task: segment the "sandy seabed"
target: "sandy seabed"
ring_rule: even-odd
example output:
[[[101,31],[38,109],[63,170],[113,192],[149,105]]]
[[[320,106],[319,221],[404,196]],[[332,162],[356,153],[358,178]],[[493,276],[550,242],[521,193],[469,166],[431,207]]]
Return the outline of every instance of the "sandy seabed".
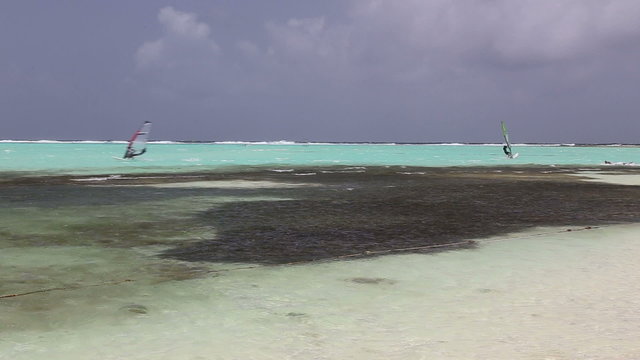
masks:
[[[2,311],[30,311],[29,325],[20,330],[4,329],[0,343],[0,357],[10,359],[398,359],[634,359],[640,358],[640,269],[639,225],[619,225],[610,227],[568,232],[563,228],[539,228],[498,238],[485,238],[477,249],[428,254],[396,255],[357,260],[290,266],[273,266],[229,271],[221,275],[181,281],[130,283],[31,296],[47,296],[52,302],[63,301],[57,308],[36,307],[37,299],[3,299]],[[88,261],[98,263],[105,255],[95,253]],[[28,319],[9,315],[9,322]],[[44,312],[66,312],[55,317]]]
[[[500,232],[475,238],[475,246],[449,251],[421,253],[394,252],[388,255],[341,260],[321,259],[297,265],[274,264],[275,257],[266,257],[265,263],[206,260],[182,260],[166,250],[179,240],[174,233],[164,244],[136,234],[137,247],[108,238],[135,233],[125,225],[118,234],[100,226],[104,238],[88,244],[66,238],[71,234],[88,236],[85,223],[77,224],[76,203],[67,203],[68,209],[47,209],[65,217],[63,223],[76,226],[71,233],[41,235],[49,228],[33,226],[2,232],[8,241],[0,252],[0,295],[22,292],[26,295],[0,298],[0,359],[469,359],[640,359],[640,225],[607,223],[607,218],[585,217],[595,223],[576,222],[565,226],[538,225],[515,231],[503,231],[514,225],[495,228]],[[624,200],[634,189],[588,183],[584,189],[577,185],[575,196],[560,199],[579,205],[582,193],[605,190],[626,209],[635,210],[633,201]],[[244,199],[284,201],[301,189],[295,186],[263,198],[264,193],[216,193],[218,205],[237,204],[228,197],[242,195]],[[390,186],[367,178],[364,183],[352,182],[331,188],[350,192]],[[105,218],[117,217],[123,209],[101,201],[99,208],[82,208]],[[189,205],[207,213],[211,204],[209,199],[181,197],[180,208]],[[547,204],[558,214],[570,208],[534,198],[541,214]],[[191,236],[214,238],[229,230],[223,227],[208,234],[200,227]],[[262,209],[250,207],[243,219],[255,222],[256,212],[264,219]],[[287,210],[325,208],[301,202]],[[168,209],[162,216],[184,219],[186,214]],[[17,206],[12,213],[35,215],[27,206]],[[618,215],[605,203],[602,213],[613,217]],[[474,174],[474,185],[492,188],[490,183],[478,182]],[[60,243],[48,244],[34,242],[57,238]],[[633,216],[622,214],[617,220],[633,221]],[[558,190],[545,183],[534,188]],[[559,186],[575,183],[562,177]],[[294,234],[302,228],[293,227],[284,232]],[[18,246],[22,235],[29,246]],[[38,288],[51,291],[25,294]],[[11,192],[13,199],[21,199],[21,193]],[[403,208],[393,208],[396,214],[405,214]],[[343,201],[359,201],[339,194]],[[198,182],[198,186],[209,188],[209,183]],[[500,180],[499,188],[510,185]],[[588,198],[581,208],[591,204]]]

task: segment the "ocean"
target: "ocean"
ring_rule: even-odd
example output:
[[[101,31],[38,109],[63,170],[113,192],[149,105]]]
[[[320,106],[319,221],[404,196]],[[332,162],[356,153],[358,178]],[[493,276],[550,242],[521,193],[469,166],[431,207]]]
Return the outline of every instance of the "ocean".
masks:
[[[468,145],[462,144],[327,144],[282,142],[264,143],[186,143],[162,142],[150,143],[147,154],[132,161],[116,161],[124,155],[125,144],[116,142],[60,142],[52,141],[30,142],[6,142],[0,142],[0,172],[32,172],[90,174],[152,172],[180,172],[221,169],[234,167],[255,166],[376,165],[395,165],[435,167],[442,166],[556,165],[601,165],[605,160],[613,162],[632,162],[639,157],[640,149],[635,146],[612,145],[598,146],[577,146],[572,144],[526,145],[514,145],[514,151],[521,155],[515,159],[506,159],[499,144]]]
[[[121,160],[125,145],[118,142],[4,142],[0,147],[0,359],[590,359],[636,359],[640,357],[640,266],[636,260],[640,253],[640,187],[600,182],[596,177],[623,177],[631,184],[640,175],[636,166],[605,165],[604,160],[630,165],[640,154],[636,146],[514,145],[518,159],[506,159],[499,144],[354,144],[258,143],[150,143],[147,154],[130,161]]]

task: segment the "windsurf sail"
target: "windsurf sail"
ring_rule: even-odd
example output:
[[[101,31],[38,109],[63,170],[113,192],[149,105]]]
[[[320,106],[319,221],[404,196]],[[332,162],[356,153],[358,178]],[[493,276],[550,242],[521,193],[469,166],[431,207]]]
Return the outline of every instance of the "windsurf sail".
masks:
[[[146,148],[147,142],[151,128],[151,122],[145,121],[141,128],[136,131],[133,135],[129,141],[124,157],[126,159],[141,155],[146,152]]]
[[[509,138],[506,126],[504,122],[505,121],[501,121],[501,127],[504,140],[505,144],[503,148],[504,153],[510,158],[514,157],[509,139]]]

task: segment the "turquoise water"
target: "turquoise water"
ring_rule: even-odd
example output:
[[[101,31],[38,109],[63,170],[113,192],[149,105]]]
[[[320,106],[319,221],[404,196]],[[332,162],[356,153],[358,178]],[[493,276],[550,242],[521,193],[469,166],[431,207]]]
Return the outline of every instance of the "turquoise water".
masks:
[[[236,262],[184,261],[162,255],[169,249],[210,240],[222,241],[224,228],[213,217],[242,208],[231,204],[265,204],[283,224],[299,218],[298,214],[284,211],[286,203],[308,201],[321,226],[340,213],[351,219],[350,195],[368,198],[353,177],[338,183],[315,184],[313,177],[301,177],[293,184],[286,181],[249,181],[219,176],[225,180],[203,181],[196,175],[192,181],[154,185],[81,182],[15,182],[0,189],[0,357],[14,360],[49,359],[125,359],[537,359],[640,359],[637,340],[640,335],[640,287],[638,225],[604,226],[587,231],[568,231],[564,228],[538,228],[479,239],[475,248],[446,252],[407,254],[272,266]],[[147,154],[130,161],[121,160],[125,143],[67,143],[0,142],[0,176],[63,174],[106,174],[234,170],[256,167],[407,165],[412,166],[600,165],[604,161],[639,162],[640,148],[624,146],[515,146],[519,158],[508,160],[499,145],[267,144],[205,144],[151,143]],[[240,214],[223,218],[236,228],[270,230],[262,215]],[[351,222],[337,223],[335,230],[351,231]],[[405,221],[401,212],[396,221],[387,222],[394,228]],[[433,201],[456,201],[457,193]],[[310,189],[321,198],[307,199]],[[349,240],[332,231],[341,242]],[[375,206],[389,206],[373,200]]]
[[[254,166],[354,165],[456,166],[545,165],[600,165],[605,160],[616,162],[640,162],[640,148],[627,146],[516,146],[513,150],[521,155],[516,159],[507,159],[502,152],[501,145],[444,145],[422,144],[403,145],[391,144],[291,144],[287,143],[259,144],[253,143],[231,144],[150,143],[146,154],[131,161],[120,160],[126,146],[121,143],[63,143],[5,142],[0,144],[0,172],[36,172],[74,174],[169,172],[213,170],[233,167]]]

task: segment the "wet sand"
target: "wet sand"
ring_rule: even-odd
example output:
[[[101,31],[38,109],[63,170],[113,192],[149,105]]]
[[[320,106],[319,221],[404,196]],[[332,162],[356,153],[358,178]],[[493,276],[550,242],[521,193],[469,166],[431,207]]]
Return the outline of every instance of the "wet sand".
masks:
[[[580,171],[574,175],[581,177],[586,181],[590,181],[612,184],[625,185],[640,186],[640,173],[635,172],[623,171],[617,171]]]

